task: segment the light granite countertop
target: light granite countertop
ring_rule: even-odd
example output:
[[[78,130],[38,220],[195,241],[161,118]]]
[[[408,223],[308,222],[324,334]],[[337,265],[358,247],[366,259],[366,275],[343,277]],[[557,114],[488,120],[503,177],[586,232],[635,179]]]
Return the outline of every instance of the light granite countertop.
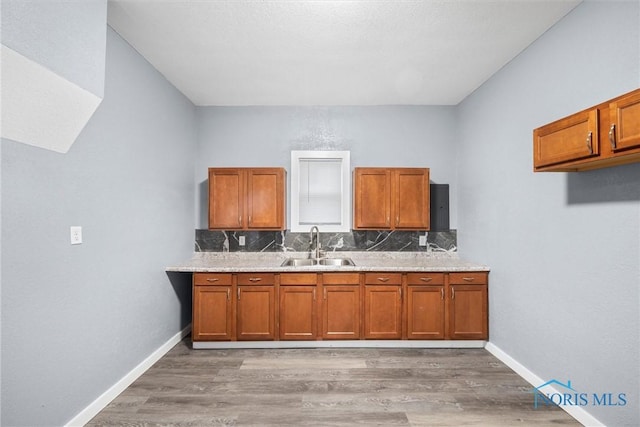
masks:
[[[490,270],[488,266],[459,259],[456,253],[440,252],[339,252],[328,253],[326,258],[351,258],[356,266],[323,266],[322,265],[286,267],[280,265],[288,258],[308,258],[308,252],[292,252],[246,253],[195,252],[191,259],[166,268],[166,271],[177,272],[313,272],[339,271],[344,272],[391,271],[404,272],[453,272],[486,271]]]

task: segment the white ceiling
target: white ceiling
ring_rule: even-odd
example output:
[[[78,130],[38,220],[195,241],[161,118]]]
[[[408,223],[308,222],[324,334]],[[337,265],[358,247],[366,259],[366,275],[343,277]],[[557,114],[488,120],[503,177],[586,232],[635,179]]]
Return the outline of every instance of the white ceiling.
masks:
[[[234,0],[109,0],[108,23],[185,95],[197,105],[456,105],[577,5],[582,0],[428,0],[418,1],[348,0],[280,1]]]

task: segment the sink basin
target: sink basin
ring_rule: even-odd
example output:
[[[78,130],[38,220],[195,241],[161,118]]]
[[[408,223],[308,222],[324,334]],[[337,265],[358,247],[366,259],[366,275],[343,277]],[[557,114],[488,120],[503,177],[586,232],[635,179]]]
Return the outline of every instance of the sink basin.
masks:
[[[351,259],[349,258],[324,258],[318,260],[318,264],[322,265],[331,266],[353,266],[355,265]]]
[[[295,267],[320,265],[321,266],[353,266],[355,265],[350,258],[322,258],[318,259],[306,258],[289,258],[284,261],[280,266],[287,267]]]
[[[310,266],[318,264],[316,259],[302,258],[289,258],[284,261],[281,265],[282,266]]]

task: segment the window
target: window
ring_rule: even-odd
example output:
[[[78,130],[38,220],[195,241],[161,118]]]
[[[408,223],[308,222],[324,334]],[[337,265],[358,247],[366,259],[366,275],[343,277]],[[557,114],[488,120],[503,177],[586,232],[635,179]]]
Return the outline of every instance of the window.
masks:
[[[349,232],[351,227],[351,214],[350,197],[351,191],[350,176],[350,151],[291,151],[291,232],[308,232],[313,225],[318,226],[321,232]]]

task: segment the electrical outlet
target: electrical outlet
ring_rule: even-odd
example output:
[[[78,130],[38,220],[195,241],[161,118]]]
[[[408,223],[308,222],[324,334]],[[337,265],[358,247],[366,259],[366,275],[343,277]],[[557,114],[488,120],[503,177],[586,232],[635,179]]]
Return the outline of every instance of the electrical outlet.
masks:
[[[70,243],[73,245],[82,244],[82,227],[80,226],[71,226],[70,229]]]
[[[245,236],[239,236],[239,246],[245,246]]]
[[[425,235],[420,235],[419,238],[419,246],[427,246],[427,236]]]

